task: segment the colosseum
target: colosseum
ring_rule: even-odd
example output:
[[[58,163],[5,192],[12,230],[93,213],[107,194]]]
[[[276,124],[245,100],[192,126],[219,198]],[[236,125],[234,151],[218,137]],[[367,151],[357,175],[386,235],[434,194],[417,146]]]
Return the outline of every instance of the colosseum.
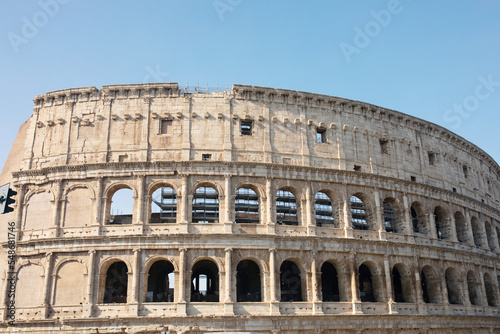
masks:
[[[500,167],[487,153],[468,141],[438,125],[396,111],[353,100],[298,91],[242,85],[235,85],[226,91],[180,89],[177,83],[165,83],[76,88],[54,91],[35,97],[33,115],[21,126],[0,179],[17,191],[15,211],[0,216],[2,299],[0,333],[120,333],[189,334],[249,332],[262,334],[403,333],[417,334],[500,333]]]

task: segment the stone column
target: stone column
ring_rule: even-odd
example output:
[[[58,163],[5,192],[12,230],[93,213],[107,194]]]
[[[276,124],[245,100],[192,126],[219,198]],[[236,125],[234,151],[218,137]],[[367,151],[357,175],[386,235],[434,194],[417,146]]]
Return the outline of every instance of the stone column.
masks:
[[[450,240],[453,242],[458,243],[457,233],[456,229],[456,225],[455,221],[454,214],[451,210],[449,213],[449,217],[448,222],[450,233]],[[450,209],[452,207],[452,203],[448,203],[451,205],[449,205]]]
[[[362,310],[360,298],[359,293],[358,279],[356,259],[356,252],[350,252],[349,257],[350,280],[351,290],[351,298],[352,310],[352,314],[361,314]]]
[[[183,233],[188,233],[189,219],[189,213],[188,211],[190,206],[188,201],[189,197],[188,192],[188,188],[189,176],[184,174],[182,175],[181,192],[181,207],[180,232]]]
[[[474,240],[472,229],[471,219],[470,210],[467,208],[465,208],[465,217],[467,229],[467,244],[472,247],[475,247]]]
[[[147,220],[145,216],[144,204],[146,179],[145,175],[139,175],[137,185],[138,193],[137,198],[133,198],[136,202],[134,216],[134,224],[138,226],[135,227],[135,234],[143,234],[144,224]]]
[[[133,252],[134,252],[134,256],[132,272],[133,272],[132,281],[132,288],[131,303],[136,304],[138,303],[138,289],[140,278],[140,274],[141,270],[140,269],[141,263],[140,258],[141,260],[141,249],[134,249]]]
[[[418,257],[415,256],[413,259],[413,269],[415,280],[416,304],[417,302],[418,312],[418,313],[426,316],[427,312],[423,298],[423,293],[420,272]]]
[[[225,178],[224,189],[225,194],[224,201],[224,215],[221,220],[224,222],[224,233],[232,233],[232,227],[234,219],[234,210],[231,204],[235,202],[230,200],[234,198],[230,195],[232,195],[231,176],[226,174],[224,177]]]
[[[342,200],[343,212],[341,213],[343,216],[343,225],[342,227],[344,231],[344,237],[349,238],[353,238],[352,217],[350,207],[350,199],[347,192],[347,188],[346,184],[343,185]]]
[[[232,263],[231,258],[232,252],[232,248],[225,248],[225,278],[224,301],[224,315],[234,315],[234,304],[232,296],[232,284],[231,280],[232,274]]]
[[[52,219],[50,231],[49,233],[51,237],[57,237],[59,236],[60,226],[60,212],[61,204],[62,180],[55,181],[54,200],[52,207]]]
[[[267,199],[266,206],[266,211],[267,215],[266,220],[267,230],[267,234],[274,234],[277,232],[275,231],[276,225],[276,217],[274,209],[274,204],[275,194],[273,194],[273,190],[272,179],[268,177],[266,179],[266,195]]]
[[[392,272],[390,267],[389,258],[390,254],[385,254],[384,257],[384,264],[385,278],[386,290],[386,294],[388,309],[388,313],[391,314],[396,314],[398,313],[396,305],[394,305],[393,292],[392,279]]]
[[[443,262],[442,260],[438,263],[440,263],[439,268],[440,279],[442,295],[442,302],[444,305],[445,310],[445,314],[449,314],[450,310],[449,309],[450,304],[449,303],[448,294],[445,271]]]
[[[278,315],[280,314],[279,305],[277,298],[276,277],[276,270],[275,257],[276,249],[272,248],[274,249],[269,249],[269,254],[270,252],[269,259],[270,257],[269,263],[270,273],[269,277],[270,279],[269,286],[270,294],[269,292],[270,298],[270,314],[273,315]]]
[[[437,234],[435,222],[435,217],[433,213],[429,214],[428,215],[428,220],[429,226],[428,231],[430,234],[430,236],[428,236],[432,239],[437,239]]]
[[[17,232],[15,237],[16,239],[16,243],[21,240],[22,230],[22,226],[23,212],[26,206],[25,200],[26,186],[24,185],[20,185],[17,189],[18,195],[17,193],[17,198],[15,206],[15,224],[16,230]]]
[[[374,228],[379,234],[379,239],[381,240],[385,240],[385,228],[383,218],[383,210],[380,199],[380,195],[379,191],[375,191],[373,194],[375,202],[375,224]]]
[[[46,256],[46,266],[45,271],[44,284],[42,296],[42,305],[44,308],[44,318],[47,318],[49,314],[50,303],[51,293],[50,289],[51,287],[51,281],[53,262],[53,253],[47,253]]]
[[[178,299],[177,304],[178,304],[177,308],[179,316],[187,316],[187,308],[186,295],[185,297],[186,292],[185,279],[186,253],[187,249],[182,247],[179,251],[179,266],[178,289]]]
[[[497,252],[500,250],[500,246],[497,233],[496,232],[496,228],[495,223],[492,218],[490,221],[490,222],[492,229],[492,237],[494,246],[492,251]]]
[[[314,196],[312,193],[310,180],[308,183],[306,187],[306,198],[304,207],[306,224],[305,225],[307,229],[307,234],[310,235],[316,235],[316,229],[315,218],[313,215],[313,206]]]
[[[93,308],[95,304],[94,297],[94,286],[95,266],[96,251],[92,249],[89,253],[88,267],[87,288],[87,302],[84,308],[83,312],[85,317],[93,317]]]
[[[317,271],[317,251],[312,249],[311,254],[311,280],[312,302],[312,313],[315,314],[323,314],[322,305],[320,302],[319,297],[319,287]]]
[[[96,202],[94,207],[96,212],[95,216],[95,220],[91,223],[91,233],[94,237],[100,234],[100,226],[104,225],[104,221],[107,214],[104,212],[105,208],[103,205],[104,197],[103,199],[104,186],[104,182],[103,177],[99,176],[97,178],[97,183]]]
[[[403,221],[404,231],[403,231],[407,236],[408,234],[408,239],[406,239],[410,242],[414,242],[413,231],[413,227],[411,215],[410,210],[410,206],[407,194],[405,193],[403,196],[403,206],[404,204],[403,211],[403,215],[404,223]]]

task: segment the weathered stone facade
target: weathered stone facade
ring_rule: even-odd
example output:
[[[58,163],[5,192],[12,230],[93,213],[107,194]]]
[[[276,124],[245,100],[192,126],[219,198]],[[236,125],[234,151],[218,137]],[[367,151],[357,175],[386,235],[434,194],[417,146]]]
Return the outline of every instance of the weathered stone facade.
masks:
[[[1,217],[1,222],[15,221],[17,241],[16,327],[7,326],[8,269],[3,269],[1,333],[104,333],[195,333],[235,331],[266,333],[500,333],[500,168],[492,158],[470,142],[437,125],[398,112],[355,101],[304,92],[237,85],[227,92],[189,93],[172,83],[77,88],[51,92],[35,98],[33,116],[22,126],[0,181],[10,182],[18,192],[15,212]],[[128,188],[134,203],[131,215],[112,212],[113,195]],[[7,268],[7,237],[2,235],[2,267]],[[152,197],[162,188],[161,201]],[[160,213],[153,211],[155,205],[164,206]]]

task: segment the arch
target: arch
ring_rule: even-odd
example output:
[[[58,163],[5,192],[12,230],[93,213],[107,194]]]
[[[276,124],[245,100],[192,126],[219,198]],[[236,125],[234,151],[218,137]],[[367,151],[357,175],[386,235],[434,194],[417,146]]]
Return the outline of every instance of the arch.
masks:
[[[488,306],[498,306],[498,296],[496,292],[495,286],[491,277],[489,273],[485,273],[483,277]]]
[[[399,206],[397,201],[393,198],[388,198],[384,199],[383,204],[382,202],[383,208],[383,215],[385,230],[386,232],[401,233],[404,229],[401,223],[401,213],[399,209],[398,211]]]
[[[108,195],[108,199],[111,197],[111,200],[108,200],[108,214],[109,219],[107,219],[106,224],[117,224],[119,225],[132,224],[133,215],[134,207],[134,198],[137,198],[136,194],[134,189],[122,184],[118,184],[113,187],[109,188]]]
[[[436,229],[436,235],[438,239],[449,239],[450,237],[450,228],[448,222],[448,216],[446,210],[440,206],[436,206],[434,210],[435,223]]]
[[[122,261],[115,261],[110,264],[106,271],[105,285],[104,286],[103,303],[127,303],[128,281],[128,268],[126,263]]]
[[[478,247],[484,247],[483,236],[483,234],[479,224],[479,220],[475,217],[472,217],[471,220],[472,233],[473,233],[474,244]]]
[[[50,226],[52,214],[52,209],[53,197],[50,191],[41,190],[37,192],[33,192],[27,197],[27,201],[25,215],[24,230],[35,230],[47,228]]]
[[[294,194],[290,191],[285,188],[282,188],[277,191],[275,205],[276,203],[276,216],[277,224],[282,225],[299,225],[298,212],[298,206],[296,198]]]
[[[336,267],[332,263],[328,262],[324,262],[321,268],[321,280],[322,302],[337,302],[341,301],[340,293],[339,278],[338,272]]]
[[[174,267],[172,263],[166,260],[161,259],[153,262],[148,271],[148,277],[145,301],[148,302],[173,302],[174,300],[175,280]]]
[[[486,233],[488,246],[490,250],[495,250],[495,246],[494,233],[495,233],[490,222],[486,221],[485,224],[485,231]]]
[[[280,267],[280,286],[281,296],[280,301],[285,302],[291,302],[304,301],[303,295],[302,282],[302,274],[298,266],[293,261],[285,260]]]
[[[450,267],[446,269],[445,273],[445,277],[448,295],[448,302],[451,304],[456,304],[463,305],[463,298],[461,286],[461,283],[458,272],[454,269]]]
[[[214,187],[208,186],[202,184],[202,185],[195,189],[193,197],[192,206],[192,223],[219,223],[219,194]]]
[[[196,262],[192,267],[191,284],[191,302],[219,302],[219,269],[216,263],[207,259],[203,259]]]
[[[78,186],[76,185],[68,189],[64,197],[65,203],[63,217],[63,227],[78,227],[89,226],[91,223],[91,216],[88,212],[92,212],[93,191],[85,186]]]
[[[395,302],[401,302],[408,303],[416,301],[413,285],[413,279],[412,274],[410,268],[406,265],[402,263],[398,263],[393,266],[392,275],[393,297]]]
[[[360,230],[369,230],[370,228],[368,219],[368,215],[367,208],[362,198],[364,198],[364,195],[358,193],[351,196],[350,199],[350,206],[352,225],[353,229]]]
[[[236,286],[237,294],[237,302],[262,302],[261,289],[261,272],[260,268],[258,264],[251,260],[243,260],[238,263],[237,268]]]
[[[359,293],[361,302],[377,302],[374,291],[374,285],[372,273],[370,269],[367,264],[364,263],[359,266],[358,272],[359,288]]]
[[[79,260],[73,259],[69,259],[59,264],[55,269],[55,277],[53,303],[55,305],[79,305],[85,303],[85,288],[87,284],[86,279],[86,268]]]
[[[426,229],[425,216],[421,203],[417,202],[413,202],[410,207],[410,211],[412,222],[413,231],[414,233],[418,233],[427,234]]]
[[[464,243],[468,241],[468,238],[467,233],[468,227],[466,225],[465,217],[464,216],[460,211],[456,211],[454,216],[457,236],[458,241]]]
[[[480,287],[473,271],[469,270],[467,273],[467,285],[469,297],[469,300],[472,305],[482,305],[482,301]]]
[[[259,196],[255,190],[247,186],[242,186],[236,190],[235,195],[235,223],[260,223],[259,212]]]
[[[54,272],[57,273],[62,266],[68,262],[76,261],[82,264],[83,271],[83,275],[87,275],[88,273],[87,267],[82,259],[77,257],[69,257],[61,260],[54,265]]]
[[[333,209],[332,202],[331,198],[324,191],[320,191],[316,193],[314,200],[315,202],[315,214],[316,226],[321,227],[335,227],[334,211]]]
[[[95,200],[96,198],[96,194],[94,189],[86,184],[80,183],[76,183],[78,184],[74,184],[66,188],[65,192],[63,196],[64,197],[65,197],[72,191],[79,188],[84,188],[90,191],[91,193],[90,199]]]
[[[440,303],[441,299],[440,279],[437,273],[430,265],[427,265],[422,268],[421,273],[421,284],[423,296],[423,301],[426,303]]]
[[[16,294],[15,304],[16,308],[35,307],[42,305],[42,288],[44,285],[44,272],[43,268],[40,264],[27,262],[27,263],[20,266],[17,272],[17,284],[16,291],[23,291],[20,293]]]
[[[167,223],[172,224],[176,223],[178,207],[177,198],[177,194],[175,190],[172,186],[166,185],[163,186],[159,185],[153,192],[150,200],[151,210],[150,223]]]

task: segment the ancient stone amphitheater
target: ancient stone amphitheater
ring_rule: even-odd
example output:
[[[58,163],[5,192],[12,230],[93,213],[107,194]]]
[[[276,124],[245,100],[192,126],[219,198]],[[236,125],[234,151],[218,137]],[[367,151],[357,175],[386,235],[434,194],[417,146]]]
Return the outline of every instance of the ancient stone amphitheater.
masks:
[[[475,145],[438,125],[392,110],[342,98],[288,90],[236,85],[229,91],[211,93],[181,89],[174,83],[75,88],[51,92],[35,98],[33,115],[22,125],[0,179],[18,190],[15,212],[1,216],[3,300],[1,333],[176,333],[249,332],[273,334],[386,333],[500,333],[500,167],[491,157]],[[15,225],[17,262],[12,274],[8,268],[7,223]],[[15,291],[15,315],[8,306],[11,291]],[[9,278],[14,274],[17,282],[13,287]]]

